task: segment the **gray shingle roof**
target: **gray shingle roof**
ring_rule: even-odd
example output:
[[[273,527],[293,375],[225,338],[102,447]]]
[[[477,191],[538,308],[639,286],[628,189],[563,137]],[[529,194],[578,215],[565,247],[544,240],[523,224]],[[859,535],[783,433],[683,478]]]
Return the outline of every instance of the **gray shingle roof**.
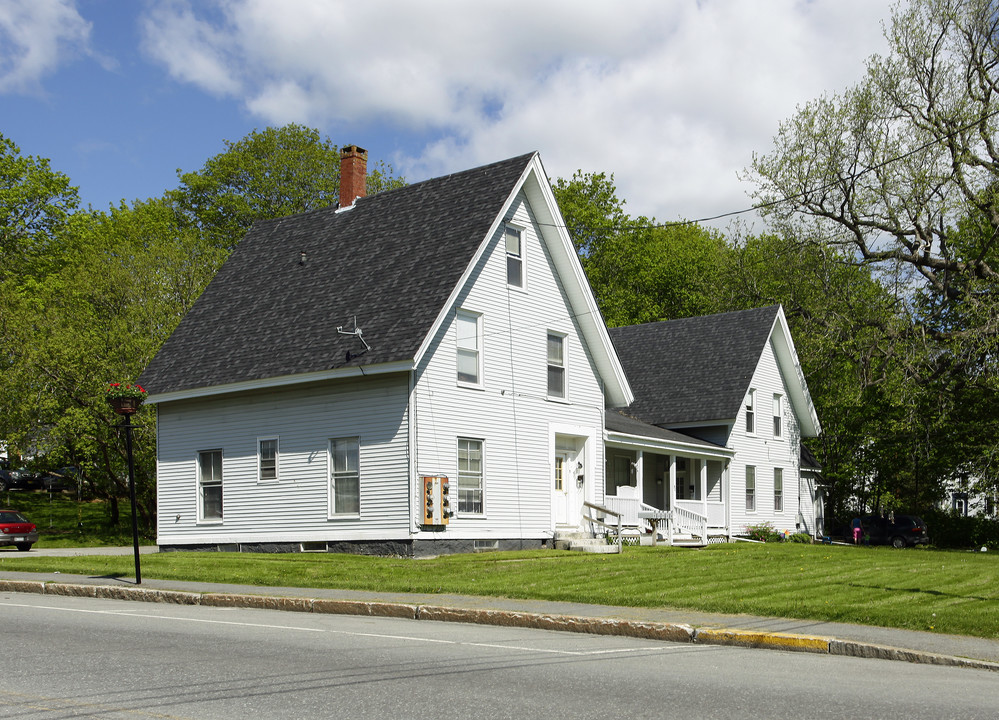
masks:
[[[648,423],[662,426],[730,420],[736,417],[779,311],[779,305],[764,308],[615,328],[609,331],[636,398],[627,410],[627,414]]]
[[[330,208],[255,224],[138,380],[152,395],[333,369],[351,365],[372,365],[413,359],[453,289],[533,157],[534,153],[359,199],[353,208],[340,212]],[[336,328],[352,329],[355,316],[370,351],[355,337],[339,334]]]
[[[672,430],[662,428],[643,422],[628,415],[623,411],[617,410],[608,410],[605,414],[605,427],[608,431],[648,438],[653,438],[675,443],[680,443],[688,445],[702,446],[706,448],[717,449],[722,446]]]

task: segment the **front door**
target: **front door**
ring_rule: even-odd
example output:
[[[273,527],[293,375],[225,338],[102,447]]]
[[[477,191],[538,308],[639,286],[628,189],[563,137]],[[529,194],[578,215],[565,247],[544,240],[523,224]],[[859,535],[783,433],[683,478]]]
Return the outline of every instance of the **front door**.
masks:
[[[568,454],[559,452],[555,454],[553,466],[553,506],[556,525],[569,525],[570,484],[568,480]]]

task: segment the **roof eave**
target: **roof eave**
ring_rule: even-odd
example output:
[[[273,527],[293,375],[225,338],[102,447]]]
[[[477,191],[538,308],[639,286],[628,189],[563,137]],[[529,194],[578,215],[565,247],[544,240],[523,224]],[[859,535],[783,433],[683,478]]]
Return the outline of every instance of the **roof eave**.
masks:
[[[292,385],[410,371],[415,367],[414,362],[410,360],[368,366],[360,365],[306,373],[217,385],[148,395],[145,403],[152,404],[195,399],[233,393],[264,390]]]
[[[695,453],[700,455],[722,459],[732,459],[735,454],[734,450],[711,444],[698,442],[693,440],[688,443],[608,430],[604,434],[605,442],[635,447],[650,448],[659,450]]]
[[[539,219],[542,232],[550,249],[558,248],[562,252],[552,253],[552,257],[591,353],[603,383],[606,403],[612,406],[628,406],[634,401],[634,395],[611,339],[563,218],[559,209],[539,156],[535,155],[528,170],[533,173],[534,183],[526,183],[526,177],[521,181]]]
[[[816,410],[808,389],[807,384],[782,307],[780,306],[770,334],[778,363],[787,383],[789,398],[797,416],[802,437],[817,437],[821,431]]]

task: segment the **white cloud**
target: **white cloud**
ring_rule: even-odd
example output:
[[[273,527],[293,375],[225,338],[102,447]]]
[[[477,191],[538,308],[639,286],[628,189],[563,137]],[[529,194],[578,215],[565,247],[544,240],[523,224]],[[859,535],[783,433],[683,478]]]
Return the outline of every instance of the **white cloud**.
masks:
[[[80,52],[89,54],[88,45],[91,27],[77,12],[74,0],[5,0],[0,6],[0,93],[40,93],[42,77],[54,72],[67,57]]]
[[[317,0],[222,0],[194,5],[178,0],[151,11],[144,20],[146,47],[176,78],[212,93],[237,97],[249,111],[269,123],[301,122],[323,127],[331,134],[369,124],[392,125],[427,138],[423,148],[369,148],[376,157],[387,157],[413,180],[538,149],[552,176],[570,176],[575,169],[612,172],[632,214],[654,215],[662,220],[705,217],[749,205],[736,173],[747,165],[753,151],[766,151],[779,123],[810,98],[851,85],[861,77],[864,58],[883,48],[880,21],[888,16],[891,0],[673,0],[636,0],[615,5],[593,1],[506,0],[502,2],[455,0],[412,2]]]

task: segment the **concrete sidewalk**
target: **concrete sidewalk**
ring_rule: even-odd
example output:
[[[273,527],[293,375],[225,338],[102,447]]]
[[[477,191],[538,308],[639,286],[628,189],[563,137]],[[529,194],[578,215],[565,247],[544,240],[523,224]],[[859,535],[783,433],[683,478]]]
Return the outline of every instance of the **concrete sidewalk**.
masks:
[[[140,587],[128,578],[78,576],[55,573],[0,572],[0,591],[107,598],[150,602],[272,609],[288,611],[387,616],[424,620],[476,623],[625,636],[706,644],[720,644],[877,658],[999,671],[999,641],[851,624],[662,609],[651,609],[471,596],[272,587],[144,579]]]

